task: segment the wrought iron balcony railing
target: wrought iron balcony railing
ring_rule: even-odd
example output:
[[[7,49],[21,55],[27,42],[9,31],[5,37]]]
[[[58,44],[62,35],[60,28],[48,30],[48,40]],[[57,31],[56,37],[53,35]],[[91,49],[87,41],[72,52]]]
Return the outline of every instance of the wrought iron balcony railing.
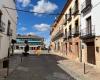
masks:
[[[52,37],[52,41],[54,41],[62,37],[63,37],[64,33],[63,35],[63,29],[62,29],[58,31],[57,31],[55,35]]]
[[[89,29],[89,27],[87,27],[81,30],[81,38],[84,39],[91,38],[95,37],[95,26],[92,25]]]
[[[68,35],[68,39],[71,39],[72,37],[72,32],[70,30],[67,35]]]
[[[68,34],[64,34],[63,39],[63,41],[66,41],[68,36],[66,35]]]
[[[82,3],[81,7],[81,11],[82,13],[86,13],[87,11],[91,10],[92,7],[91,0],[86,0]]]
[[[72,30],[72,33],[73,37],[76,37],[80,35],[79,27],[75,28]]]

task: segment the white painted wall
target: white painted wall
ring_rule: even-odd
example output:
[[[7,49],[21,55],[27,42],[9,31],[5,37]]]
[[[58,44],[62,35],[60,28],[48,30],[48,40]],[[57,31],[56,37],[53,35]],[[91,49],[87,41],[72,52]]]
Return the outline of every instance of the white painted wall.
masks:
[[[81,29],[83,30],[86,27],[86,20],[90,15],[92,20],[92,25],[95,26],[95,34],[96,34],[96,36],[100,36],[100,4],[97,3],[100,3],[100,0],[92,0],[92,10],[87,14],[85,16],[81,15]],[[81,5],[84,2],[84,0],[81,0]],[[98,5],[97,4],[98,4]],[[97,6],[96,5],[97,5]]]
[[[92,22],[95,27],[96,36],[100,36],[100,0],[92,0],[93,7],[92,12]],[[98,4],[98,5],[97,6],[97,4]]]
[[[7,34],[8,20],[10,20],[11,24],[11,28],[13,31],[13,35],[10,39],[16,39],[16,31],[17,17],[17,12],[12,10],[3,8],[3,6],[14,8],[16,8],[15,5],[14,1],[12,0],[4,0],[0,1],[0,10],[2,11],[3,15],[2,16],[2,20],[5,25],[4,28],[5,26],[5,33],[4,31],[2,35],[2,32],[0,32],[0,42],[1,40],[0,45],[0,59],[4,59],[2,58],[7,57],[9,44],[10,40],[9,42],[9,38],[7,35],[3,35],[6,34]],[[8,12],[7,13],[7,11],[8,11]]]

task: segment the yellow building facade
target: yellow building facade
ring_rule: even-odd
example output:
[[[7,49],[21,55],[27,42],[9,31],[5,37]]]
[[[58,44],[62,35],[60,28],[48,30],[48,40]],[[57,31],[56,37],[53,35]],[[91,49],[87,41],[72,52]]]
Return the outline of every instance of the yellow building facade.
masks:
[[[65,56],[70,59],[75,60],[80,60],[80,41],[79,37],[80,21],[80,13],[79,15],[80,11],[79,13],[80,6],[79,8],[80,3],[79,1],[81,0],[68,0],[63,9],[60,16],[58,16],[57,20],[55,22],[52,26],[51,33],[51,48],[53,51],[60,52],[60,54],[64,55]],[[59,35],[61,32],[62,36],[59,36],[56,38],[56,34]]]

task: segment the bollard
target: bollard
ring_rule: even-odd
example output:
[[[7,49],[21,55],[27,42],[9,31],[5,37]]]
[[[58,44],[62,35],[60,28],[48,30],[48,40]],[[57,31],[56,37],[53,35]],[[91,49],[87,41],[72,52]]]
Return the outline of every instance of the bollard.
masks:
[[[22,62],[22,54],[21,56],[21,64]]]
[[[86,67],[84,62],[84,75],[86,72],[85,67]]]

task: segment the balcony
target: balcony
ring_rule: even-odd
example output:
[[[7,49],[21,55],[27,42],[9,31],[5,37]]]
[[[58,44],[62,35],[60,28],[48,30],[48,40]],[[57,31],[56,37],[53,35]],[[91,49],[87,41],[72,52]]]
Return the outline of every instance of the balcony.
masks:
[[[67,34],[65,34],[63,38],[63,41],[66,41],[67,39]]]
[[[67,25],[67,19],[65,19],[63,25]]]
[[[92,7],[91,0],[86,0],[82,3],[81,7],[81,11],[82,13],[86,13],[88,11],[92,9]]]
[[[58,31],[57,31],[55,35],[52,37],[52,41],[54,41],[62,37],[63,37],[63,29],[62,29]]]
[[[70,30],[68,33],[68,39],[71,39],[72,37],[72,32]]]
[[[78,37],[80,33],[79,31],[79,27],[75,28],[72,30],[72,33],[73,37]]]
[[[70,13],[67,15],[67,21],[71,21],[72,17]]]
[[[89,30],[88,27],[85,28],[81,30],[81,39],[90,39],[95,37],[95,26],[91,26],[91,28]]]
[[[11,28],[7,33],[8,36],[12,36],[13,30]]]
[[[78,11],[79,13],[78,5],[74,4],[74,6],[72,10],[72,14],[75,15],[77,15]]]
[[[5,30],[5,29],[2,24],[1,22],[0,25],[0,32],[4,32]]]

